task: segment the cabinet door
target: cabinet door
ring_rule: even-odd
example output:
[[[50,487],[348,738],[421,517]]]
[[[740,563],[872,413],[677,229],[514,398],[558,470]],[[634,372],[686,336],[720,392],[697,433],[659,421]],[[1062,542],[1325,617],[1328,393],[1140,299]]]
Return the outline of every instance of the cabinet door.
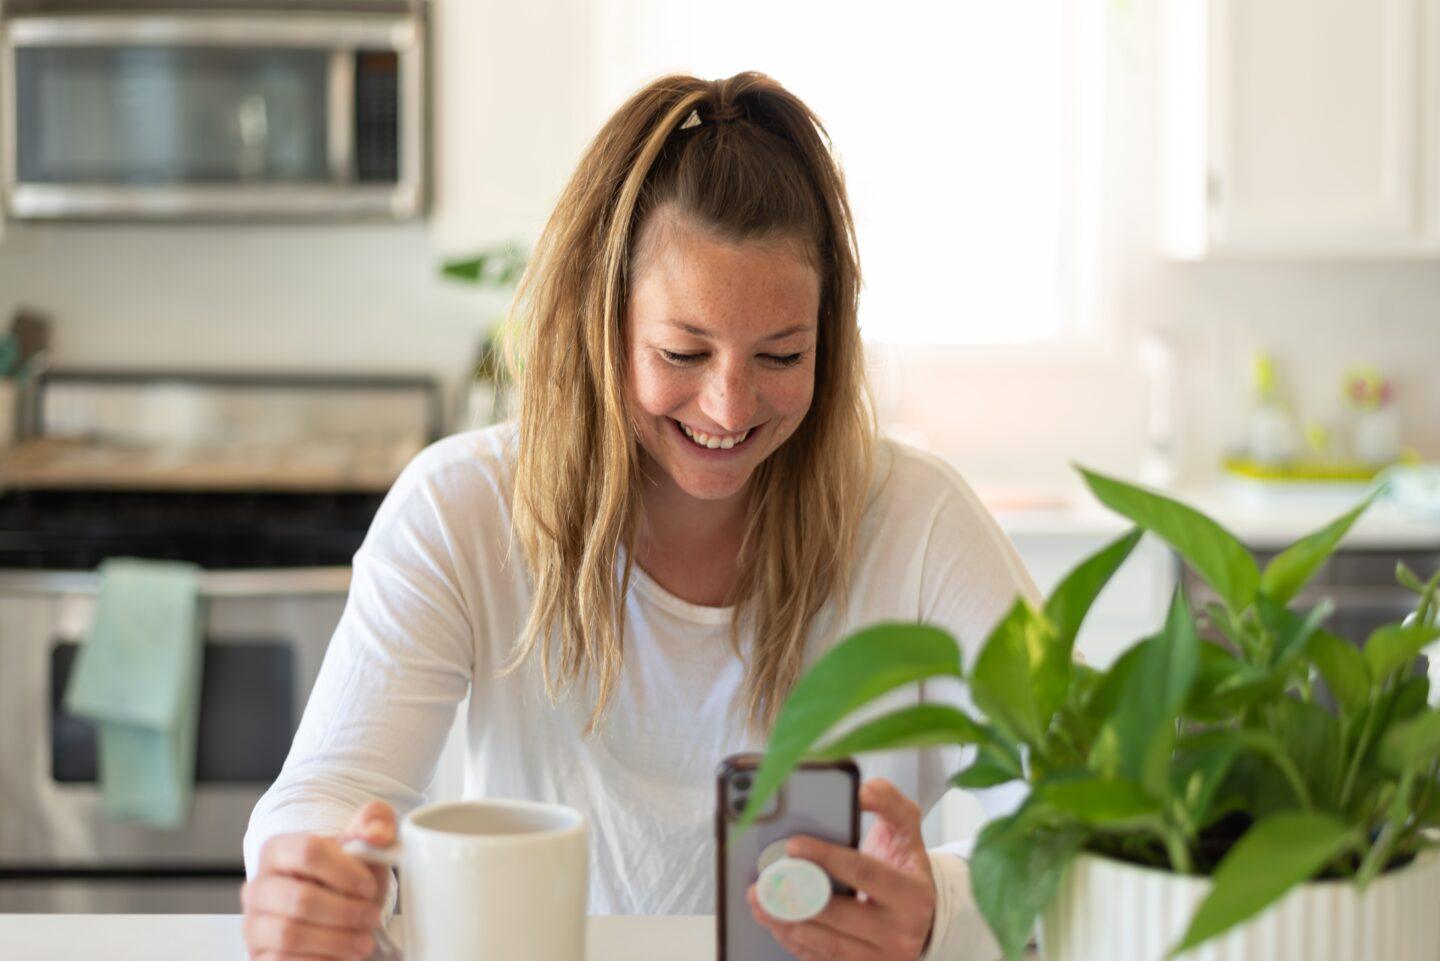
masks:
[[[1210,228],[1212,243],[1229,249],[1284,253],[1385,247],[1418,239],[1422,227],[1418,191],[1419,0],[1211,0],[1210,73]]]

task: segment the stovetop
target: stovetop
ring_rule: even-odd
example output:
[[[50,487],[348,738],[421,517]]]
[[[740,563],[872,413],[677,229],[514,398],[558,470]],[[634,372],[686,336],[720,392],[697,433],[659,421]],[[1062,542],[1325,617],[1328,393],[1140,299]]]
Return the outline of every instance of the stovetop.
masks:
[[[13,490],[0,497],[0,570],[92,570],[108,556],[190,561],[210,570],[348,566],[383,498],[383,494],[351,492],[321,493],[257,493],[110,491],[100,490]]]

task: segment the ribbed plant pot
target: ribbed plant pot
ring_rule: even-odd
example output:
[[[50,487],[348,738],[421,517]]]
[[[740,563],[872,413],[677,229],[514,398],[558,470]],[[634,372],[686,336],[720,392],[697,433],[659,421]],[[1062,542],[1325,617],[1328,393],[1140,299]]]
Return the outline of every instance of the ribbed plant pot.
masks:
[[[1405,867],[1381,876],[1361,894],[1351,882],[1314,882],[1297,887],[1257,917],[1178,957],[1178,961],[1440,961],[1440,851],[1430,850]],[[1164,961],[1182,938],[1198,905],[1211,889],[1209,879],[1171,874],[1085,853],[1077,857],[1040,921],[1041,956],[1047,961]]]

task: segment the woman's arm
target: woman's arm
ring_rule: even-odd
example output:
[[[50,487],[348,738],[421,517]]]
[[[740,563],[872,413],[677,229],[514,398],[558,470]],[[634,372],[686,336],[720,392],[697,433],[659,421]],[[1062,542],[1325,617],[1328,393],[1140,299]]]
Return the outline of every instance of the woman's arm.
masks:
[[[475,645],[455,548],[465,543],[463,519],[446,517],[445,500],[433,477],[412,465],[384,502],[354,562],[354,575],[344,612],[328,649],[282,772],[253,810],[244,845],[247,876],[255,876],[261,847],[267,838],[284,833],[338,834],[365,802],[379,798],[402,814],[421,803],[459,705],[474,673]]]
[[[1020,596],[1039,606],[1044,600],[1005,533],[962,479],[952,471],[953,488],[940,502],[927,542],[922,566],[920,619],[944,627],[961,641],[966,669],[971,668],[988,634]],[[970,841],[959,841],[929,850],[936,889],[937,908],[930,943],[922,961],[999,958],[1000,950],[980,916],[973,897],[968,862]],[[950,747],[921,750],[919,775],[921,808],[928,811],[946,792],[949,780],[973,759],[974,750]],[[1015,783],[973,792],[989,819],[1011,813],[1024,800],[1025,786]],[[974,716],[974,704],[965,685],[950,679],[922,683],[922,699],[957,706]]]

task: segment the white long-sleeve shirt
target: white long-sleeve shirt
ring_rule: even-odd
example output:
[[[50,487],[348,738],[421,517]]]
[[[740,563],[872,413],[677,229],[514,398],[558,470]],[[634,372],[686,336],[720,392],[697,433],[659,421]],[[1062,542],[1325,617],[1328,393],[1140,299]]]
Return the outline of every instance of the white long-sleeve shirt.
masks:
[[[589,739],[582,734],[594,701],[582,692],[553,706],[546,697],[534,659],[518,673],[499,677],[532,607],[532,587],[510,530],[516,433],[510,424],[441,439],[413,459],[386,498],[354,560],[352,588],[283,770],[253,811],[244,846],[248,874],[254,875],[263,841],[284,832],[339,833],[359,805],[378,797],[403,814],[421,804],[457,708],[469,694],[465,796],[523,798],[566,804],[581,811],[591,824],[591,914],[714,914],[714,778],[719,761],[733,752],[764,750],[763,740],[748,730],[740,697],[745,669],[729,643],[731,609],[699,606],[673,596],[636,566],[625,605],[626,629],[622,676],[606,722]],[[1016,596],[1039,597],[1009,541],[953,468],[902,443],[882,441],[847,606],[826,605],[808,641],[807,665],[852,631],[881,620],[924,621],[946,628],[963,644],[966,665]],[[928,958],[984,957],[993,949],[974,913],[966,864],[952,853],[932,852],[939,905]],[[857,759],[864,777],[884,777],[928,811],[966,759],[956,747],[865,754]],[[924,682],[890,694],[872,713],[924,700],[971,705],[961,684]]]

